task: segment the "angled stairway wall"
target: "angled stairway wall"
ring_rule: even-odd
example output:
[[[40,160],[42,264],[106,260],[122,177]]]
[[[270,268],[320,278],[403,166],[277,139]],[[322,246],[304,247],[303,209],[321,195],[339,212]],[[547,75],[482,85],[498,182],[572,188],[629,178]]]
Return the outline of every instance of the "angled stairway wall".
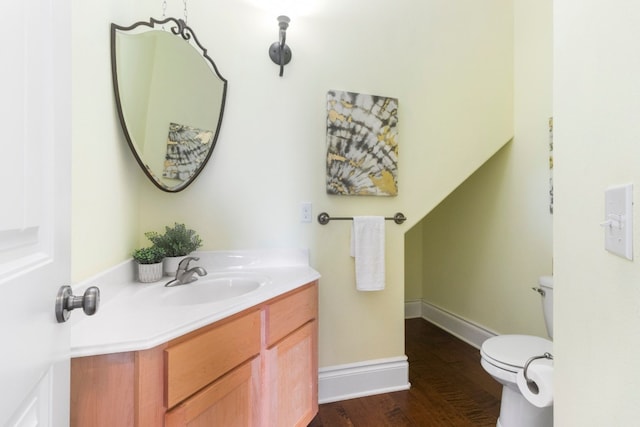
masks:
[[[470,321],[479,326],[498,333],[522,333],[546,336],[539,296],[530,289],[537,285],[538,276],[552,274],[552,216],[550,212],[549,119],[552,115],[552,0],[517,0],[514,4],[514,138],[476,171],[408,232],[405,240],[406,300],[419,300]]]

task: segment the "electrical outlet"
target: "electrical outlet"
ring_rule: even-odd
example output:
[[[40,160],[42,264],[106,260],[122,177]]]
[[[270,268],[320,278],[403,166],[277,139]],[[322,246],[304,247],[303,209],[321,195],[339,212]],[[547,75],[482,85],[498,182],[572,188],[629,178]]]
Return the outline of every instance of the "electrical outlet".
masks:
[[[300,206],[300,221],[304,223],[309,223],[313,220],[311,218],[312,216],[312,204],[309,202],[302,202]]]

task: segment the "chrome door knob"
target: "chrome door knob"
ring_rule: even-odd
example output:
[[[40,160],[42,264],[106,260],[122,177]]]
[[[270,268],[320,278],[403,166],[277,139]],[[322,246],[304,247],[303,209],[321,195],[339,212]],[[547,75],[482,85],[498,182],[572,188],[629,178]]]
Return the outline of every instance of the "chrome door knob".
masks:
[[[90,287],[85,291],[83,296],[74,296],[71,287],[67,285],[60,287],[56,298],[55,309],[56,318],[59,323],[65,322],[69,319],[71,311],[77,308],[82,308],[85,313],[89,316],[95,314],[98,309],[100,300],[100,291],[97,287],[93,286]]]

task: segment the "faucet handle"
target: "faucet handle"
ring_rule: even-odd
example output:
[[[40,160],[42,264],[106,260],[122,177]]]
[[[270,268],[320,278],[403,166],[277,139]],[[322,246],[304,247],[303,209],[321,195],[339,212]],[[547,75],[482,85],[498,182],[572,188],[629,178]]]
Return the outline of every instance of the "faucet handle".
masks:
[[[188,256],[181,260],[178,266],[178,270],[185,270],[189,267],[189,263],[193,260],[194,261],[198,261],[199,259],[199,257],[192,257]]]

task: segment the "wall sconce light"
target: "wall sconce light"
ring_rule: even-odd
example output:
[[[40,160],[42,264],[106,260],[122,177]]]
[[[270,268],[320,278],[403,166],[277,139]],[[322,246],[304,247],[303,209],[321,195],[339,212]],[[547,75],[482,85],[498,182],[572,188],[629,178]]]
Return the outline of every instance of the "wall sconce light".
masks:
[[[273,62],[280,66],[280,71],[279,76],[282,77],[283,73],[284,65],[288,64],[291,61],[292,55],[291,49],[286,44],[286,30],[288,27],[290,20],[287,16],[282,15],[277,18],[279,25],[279,41],[273,43],[269,49],[269,56]]]

